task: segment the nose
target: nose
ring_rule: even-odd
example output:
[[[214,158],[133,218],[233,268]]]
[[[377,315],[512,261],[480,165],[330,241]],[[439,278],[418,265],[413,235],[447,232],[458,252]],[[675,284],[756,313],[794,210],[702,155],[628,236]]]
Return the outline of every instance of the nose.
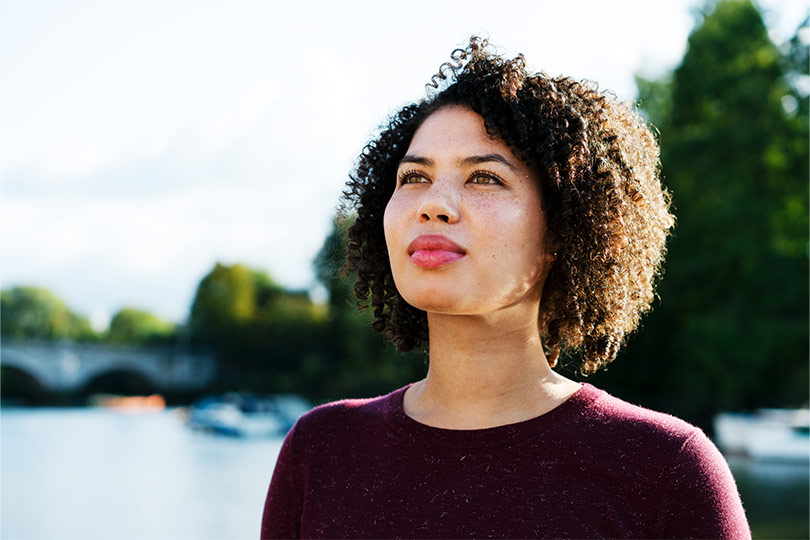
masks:
[[[438,187],[432,187],[426,194],[418,209],[418,214],[420,222],[440,221],[446,223],[453,223],[458,221],[459,217],[459,211],[454,195],[446,190]]]

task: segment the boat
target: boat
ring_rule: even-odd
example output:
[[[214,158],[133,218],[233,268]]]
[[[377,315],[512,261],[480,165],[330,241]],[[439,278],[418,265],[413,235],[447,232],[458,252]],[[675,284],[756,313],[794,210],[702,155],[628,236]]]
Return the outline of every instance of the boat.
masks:
[[[810,463],[810,410],[806,408],[798,409],[760,409],[753,413],[738,413],[724,412],[715,416],[714,423],[716,441],[721,450],[728,456],[740,456],[759,461],[790,462]]]
[[[186,423],[190,428],[226,436],[256,438],[284,436],[294,424],[298,417],[309,409],[310,405],[300,397],[291,395],[259,396],[246,393],[230,392],[219,396],[209,396],[194,403],[189,411]]]
[[[160,412],[166,410],[166,403],[164,398],[158,394],[143,396],[128,396],[108,394],[97,394],[90,397],[88,401],[90,406],[114,410],[127,413]]]

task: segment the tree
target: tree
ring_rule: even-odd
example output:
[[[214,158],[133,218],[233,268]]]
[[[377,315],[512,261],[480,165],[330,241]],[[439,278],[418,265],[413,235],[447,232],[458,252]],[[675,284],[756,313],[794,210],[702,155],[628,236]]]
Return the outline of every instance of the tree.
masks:
[[[690,35],[684,60],[671,76],[658,81],[639,80],[639,92],[646,116],[659,128],[664,180],[672,192],[678,222],[670,246],[665,276],[659,288],[660,302],[626,352],[604,377],[607,386],[653,406],[669,410],[710,428],[709,419],[716,410],[797,404],[808,401],[808,159],[807,98],[793,82],[796,68],[806,71],[807,43],[795,45],[787,56],[770,40],[759,11],[747,0],[730,0],[708,5],[699,24]],[[806,60],[792,63],[795,56]]]
[[[260,303],[269,303],[271,298],[281,290],[278,286],[274,287],[269,278],[265,279],[247,267],[239,264],[228,266],[216,263],[215,267],[204,277],[198,286],[196,294],[192,304],[189,323],[193,338],[201,342],[211,344],[226,338],[240,325],[250,320],[255,316]]]
[[[132,308],[124,308],[116,313],[111,320],[106,337],[108,341],[115,343],[143,344],[167,342],[172,338],[175,332],[175,325],[143,310]]]
[[[200,282],[191,309],[189,323],[192,341],[197,344],[212,347],[217,354],[226,379],[225,384],[250,390],[283,392],[308,390],[296,385],[306,365],[319,362],[314,359],[321,347],[321,327],[324,321],[323,309],[313,304],[305,291],[286,290],[275,282],[265,273],[240,264],[228,266],[218,263]]]
[[[92,329],[87,318],[71,312],[65,302],[46,289],[27,286],[20,286],[0,291],[0,326],[3,336],[13,338],[92,340],[96,337]]]

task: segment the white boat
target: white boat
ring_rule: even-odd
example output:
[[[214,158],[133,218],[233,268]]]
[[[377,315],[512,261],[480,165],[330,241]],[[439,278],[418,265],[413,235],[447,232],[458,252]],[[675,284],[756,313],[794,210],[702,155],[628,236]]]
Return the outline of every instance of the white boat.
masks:
[[[725,454],[735,456],[743,456],[760,461],[801,462],[810,463],[810,409],[761,409],[754,413],[734,413],[726,412],[716,415],[714,420],[715,438],[718,445]]]
[[[218,434],[239,437],[270,437],[284,435],[292,426],[299,416],[311,408],[304,400],[295,396],[258,397],[253,395],[232,392],[221,396],[204,398],[193,405],[189,412],[187,423],[189,427]]]

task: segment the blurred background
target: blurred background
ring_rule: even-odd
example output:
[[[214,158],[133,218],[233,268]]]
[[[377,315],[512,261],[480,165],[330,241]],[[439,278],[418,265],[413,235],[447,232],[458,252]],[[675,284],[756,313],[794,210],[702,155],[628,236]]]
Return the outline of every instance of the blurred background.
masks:
[[[283,436],[300,413],[325,400],[381,395],[425,376],[425,353],[400,355],[370,330],[368,314],[356,311],[350,277],[340,277],[346,222],[337,218],[336,205],[354,159],[387,115],[424,95],[424,85],[442,62],[473,33],[487,36],[507,54],[525,53],[531,69],[593,80],[636,106],[659,131],[665,184],[672,191],[677,222],[655,308],[609,369],[587,380],[626,400],[677,415],[705,429],[730,461],[756,538],[808,538],[810,438],[808,431],[808,43],[808,4],[803,1],[613,1],[441,3],[202,1],[4,0],[0,6],[2,49],[0,232],[2,284],[0,360],[1,536],[8,539],[91,538],[257,538],[264,497]],[[560,370],[576,378],[572,358]]]

